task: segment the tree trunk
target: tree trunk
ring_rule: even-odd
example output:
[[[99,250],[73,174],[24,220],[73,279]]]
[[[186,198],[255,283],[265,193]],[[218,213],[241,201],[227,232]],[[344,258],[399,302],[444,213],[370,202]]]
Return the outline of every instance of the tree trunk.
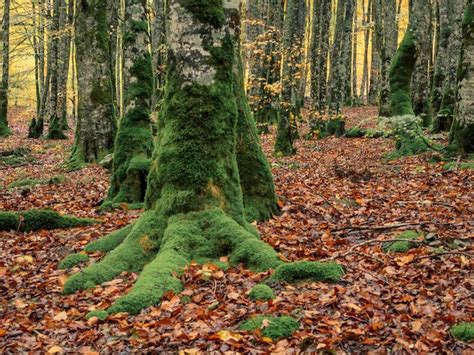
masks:
[[[8,104],[9,82],[10,56],[10,0],[4,0],[4,10],[2,26],[2,80],[0,90],[0,137],[10,136],[11,132],[8,126]]]
[[[328,84],[328,68],[330,45],[330,27],[332,15],[332,0],[322,0],[321,7],[321,30],[320,43],[318,80],[319,90],[318,109],[321,114],[326,111],[328,99],[327,100]]]
[[[293,146],[294,130],[297,120],[301,115],[302,97],[300,97],[300,88],[302,77],[301,67],[304,55],[304,47],[303,42],[304,38],[305,28],[302,14],[306,13],[305,4],[305,0],[288,0],[286,3],[286,8],[283,35],[283,43],[282,76],[281,80],[282,84],[279,118],[275,147],[275,154],[289,155],[294,154],[295,150]]]
[[[390,100],[390,111],[392,116],[415,115],[412,105],[411,98],[411,83],[416,61],[423,46],[423,42],[429,29],[429,15],[426,11],[428,0],[416,0],[413,5],[408,28],[403,40],[400,45],[392,63],[389,76],[391,93]]]
[[[449,13],[448,18],[449,28],[444,29],[450,33],[446,51],[446,68],[444,81],[441,93],[441,100],[439,110],[434,122],[433,127],[435,132],[444,131],[448,131],[452,125],[453,121],[453,116],[456,99],[455,95],[457,84],[457,72],[460,59],[462,40],[462,12],[466,2],[462,0],[450,0],[449,7]]]
[[[125,90],[124,105],[124,117],[120,122],[115,145],[112,177],[106,205],[125,203],[140,203],[144,201],[147,185],[146,181],[153,151],[153,139],[150,119],[152,98],[154,91],[153,72],[151,54],[148,49],[149,45],[148,27],[146,9],[146,0],[126,0],[126,8],[124,42],[124,86]]]
[[[67,139],[63,132],[63,126],[61,118],[58,114],[59,78],[59,45],[60,39],[59,37],[61,0],[53,0],[53,10],[50,34],[52,36],[51,43],[51,58],[52,56],[51,67],[47,70],[51,72],[50,81],[50,103],[49,108],[50,114],[49,121],[48,134],[47,139]]]
[[[369,47],[370,31],[369,27],[370,19],[370,6],[371,5],[367,4],[367,8],[366,15],[363,20],[364,36],[364,55],[363,64],[362,77],[360,91],[362,99],[366,102],[368,97],[367,98],[368,92],[368,65],[369,67],[368,59]],[[366,5],[364,0],[362,0],[362,7],[365,12]],[[367,1],[370,2],[370,0]]]
[[[77,0],[76,19],[75,25],[76,29],[76,53],[78,84],[78,115],[74,147],[69,163],[71,168],[78,167],[85,163],[97,162],[112,150],[115,136],[116,124],[114,113],[114,95],[113,82],[110,61],[111,56],[108,29],[107,10],[108,6],[106,1],[86,0]]]
[[[381,68],[379,48],[377,46],[376,34],[375,30],[372,30],[372,48],[370,72],[369,92],[368,97],[368,101],[370,105],[374,105],[378,104],[378,100],[380,89],[380,72]],[[370,7],[372,18],[372,22],[375,23],[377,22],[376,13],[377,15],[376,4],[375,5],[376,0],[370,0]]]
[[[166,14],[165,7],[166,1],[162,0],[153,0],[154,16],[152,26],[152,39],[153,67],[154,73],[155,89],[152,107],[155,110],[164,88],[165,78],[166,52],[166,38],[165,18]]]
[[[243,263],[256,270],[285,267],[275,251],[261,240],[245,221],[242,189],[237,165],[236,150],[238,107],[235,89],[235,71],[239,66],[235,58],[239,19],[238,13],[239,1],[222,2],[170,0],[169,5],[170,30],[167,39],[169,54],[167,78],[164,95],[164,102],[160,116],[158,144],[154,153],[146,199],[146,212],[134,225],[114,234],[107,248],[100,242],[102,249],[113,249],[102,261],[73,276],[67,281],[64,292],[68,293],[110,280],[124,271],[138,271],[143,270],[131,292],[118,300],[108,309],[108,313],[125,312],[137,314],[144,308],[159,303],[166,291],[181,292],[182,286],[179,277],[184,267],[193,260],[214,259],[228,254],[232,264]],[[340,276],[342,270],[338,266],[335,276]],[[323,266],[326,272],[335,265]],[[313,269],[322,265],[313,264]]]
[[[462,25],[462,48],[461,52],[458,76],[457,98],[454,115],[454,120],[450,135],[451,144],[455,146],[459,153],[464,154],[474,153],[474,59],[474,4],[473,0],[468,0],[467,3]]]

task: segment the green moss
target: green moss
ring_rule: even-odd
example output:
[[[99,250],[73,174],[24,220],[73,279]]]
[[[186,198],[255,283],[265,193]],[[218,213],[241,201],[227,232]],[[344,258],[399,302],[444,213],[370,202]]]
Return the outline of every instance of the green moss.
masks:
[[[225,18],[224,11],[221,0],[180,0],[180,3],[192,13],[201,22],[211,25],[216,28],[219,28],[223,26],[225,22]]]
[[[249,298],[252,300],[257,301],[255,300],[267,301],[275,299],[275,295],[273,291],[268,285],[260,284],[261,285],[257,285],[252,288],[249,294]]]
[[[300,326],[298,322],[294,319],[290,317],[285,316],[279,317],[268,316],[262,315],[250,319],[242,323],[239,329],[243,331],[254,331],[258,329],[262,330],[262,335],[269,338],[273,340],[278,340],[284,338],[290,337],[294,332],[298,330]],[[264,322],[268,324],[264,328]]]
[[[109,315],[109,313],[105,310],[96,310],[87,313],[86,318],[88,320],[94,317],[95,317],[102,321],[106,320]]]
[[[365,136],[366,132],[366,130],[364,130],[358,127],[354,127],[345,132],[345,136],[348,138],[361,138]]]
[[[451,128],[450,135],[450,144],[455,147],[457,152],[461,154],[465,154],[474,153],[474,124],[470,124],[461,126],[458,120],[455,120]]]
[[[464,162],[459,164],[456,162],[452,162],[445,164],[443,167],[444,170],[448,170],[450,171],[455,169],[456,168],[462,170],[474,170],[474,162]]]
[[[88,255],[80,253],[74,253],[76,254],[71,254],[67,256],[59,263],[58,268],[61,269],[69,269],[75,266],[88,261],[89,259]]]
[[[466,342],[472,342],[474,339],[474,322],[463,322],[451,327],[450,331],[453,337],[459,340]]]
[[[397,236],[396,239],[406,240],[408,241],[400,241],[389,243],[384,243],[381,248],[386,252],[400,253],[404,253],[413,248],[416,247],[416,243],[411,243],[410,240],[414,240],[418,238],[421,234],[416,231],[405,231]]]
[[[1,122],[0,123],[0,137],[4,137],[3,138],[7,137],[11,135],[11,131],[7,125],[5,123]]]
[[[67,179],[64,175],[59,175],[53,177],[49,179],[23,179],[15,181],[8,185],[8,189],[13,189],[21,187],[33,187],[39,185],[54,185],[66,183]]]
[[[69,216],[63,216],[56,212],[48,210],[28,210],[30,211],[18,212],[0,212],[0,230],[18,230],[24,232],[36,231],[45,229],[46,230],[87,226],[96,223],[96,221],[89,219],[82,219]]]
[[[92,252],[99,251],[104,253],[109,252],[113,250],[121,244],[130,233],[133,228],[133,223],[108,235],[90,243],[85,247],[85,251]]]
[[[332,136],[336,136],[339,137],[345,134],[345,120],[340,117],[335,118],[327,120],[314,120],[310,122],[310,127],[311,131],[308,135],[308,138],[324,138]]]
[[[12,150],[4,151],[0,152],[0,163],[10,166],[15,167],[26,165],[26,164],[35,162],[37,160],[31,156],[31,149],[24,147],[20,147]]]
[[[344,270],[342,266],[336,263],[329,262],[325,263],[318,262],[300,261],[302,262],[297,262],[280,265],[275,271],[268,281],[272,282],[275,281],[279,282],[292,283],[309,280],[313,281],[334,282],[339,282],[344,274]]]

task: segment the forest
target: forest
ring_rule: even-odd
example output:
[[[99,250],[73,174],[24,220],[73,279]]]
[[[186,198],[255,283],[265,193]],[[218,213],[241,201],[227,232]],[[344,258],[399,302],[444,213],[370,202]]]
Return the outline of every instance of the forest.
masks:
[[[0,353],[88,354],[150,352],[189,354],[224,353],[409,354],[413,353],[474,354],[473,254],[474,219],[474,0],[1,0],[0,53]]]

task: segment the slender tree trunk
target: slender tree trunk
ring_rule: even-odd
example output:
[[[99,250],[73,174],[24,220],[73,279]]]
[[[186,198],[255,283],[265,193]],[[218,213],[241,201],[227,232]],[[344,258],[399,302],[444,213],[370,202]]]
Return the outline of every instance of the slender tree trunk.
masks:
[[[359,30],[358,17],[358,4],[357,0],[354,0],[354,22],[353,26],[352,47],[352,88],[353,104],[358,101],[359,96],[358,91],[358,34]]]
[[[380,57],[380,50],[377,46],[376,31],[372,30],[371,40],[372,46],[370,77],[369,88],[368,101],[370,105],[374,105],[378,104],[378,98],[380,90],[380,72],[381,68]],[[376,13],[377,15],[376,3],[375,5],[376,0],[370,0],[370,9],[373,23],[377,23]]]
[[[0,90],[0,137],[10,136],[11,132],[8,126],[8,104],[9,82],[10,56],[10,0],[4,0],[4,11],[2,23],[2,78]]]
[[[450,138],[451,144],[456,147],[459,153],[464,154],[474,153],[474,59],[474,4],[473,0],[468,0],[462,23],[462,47],[459,66],[457,92],[457,98],[454,115],[454,121],[451,129]]]
[[[328,67],[330,47],[330,27],[332,15],[332,0],[322,0],[321,5],[321,30],[320,43],[318,83],[319,89],[318,109],[321,114],[326,111],[328,99],[327,97],[328,93]]]
[[[362,0],[362,7],[366,14],[363,21],[364,35],[364,55],[363,64],[362,77],[360,91],[362,99],[367,103],[368,89],[368,81],[369,83],[368,69],[369,65],[368,60],[369,49],[370,35],[370,28],[368,27],[370,22],[370,6],[371,5],[367,4],[367,9],[366,11],[365,0]],[[368,0],[369,4],[370,0]]]
[[[152,44],[153,62],[155,89],[152,108],[156,108],[164,88],[165,78],[166,52],[166,28],[165,24],[166,8],[166,0],[153,0],[154,10],[154,14],[152,26]]]
[[[301,115],[300,111],[302,104],[302,97],[300,97],[300,88],[302,77],[301,68],[304,50],[303,49],[303,43],[305,30],[303,17],[302,13],[305,13],[305,0],[288,0],[286,3],[286,13],[284,26],[283,43],[282,78],[281,77],[282,87],[281,100],[280,105],[279,120],[275,145],[275,153],[286,155],[290,155],[295,153],[293,145],[294,132],[293,131],[297,120]]]
[[[76,53],[78,84],[78,116],[74,146],[70,161],[70,168],[78,167],[87,162],[97,162],[113,150],[116,127],[116,123],[114,115],[114,101],[113,76],[111,69],[111,58],[108,28],[107,1],[77,0],[75,28],[76,36]]]

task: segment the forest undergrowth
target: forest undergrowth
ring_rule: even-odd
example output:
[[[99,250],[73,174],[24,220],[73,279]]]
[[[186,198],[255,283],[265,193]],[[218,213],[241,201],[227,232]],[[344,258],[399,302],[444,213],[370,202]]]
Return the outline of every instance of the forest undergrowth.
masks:
[[[179,350],[190,354],[202,351],[313,351],[332,350],[349,352],[384,351],[472,353],[474,345],[455,340],[448,330],[455,324],[473,320],[472,287],[474,172],[456,163],[450,171],[431,153],[395,160],[387,160],[383,157],[395,148],[391,138],[356,138],[332,137],[319,140],[299,140],[296,145],[297,155],[286,158],[271,157],[274,135],[263,135],[262,143],[272,165],[282,214],[257,226],[263,239],[277,250],[283,260],[333,260],[345,266],[346,274],[339,284],[309,283],[275,287],[276,299],[262,302],[251,300],[248,295],[252,287],[267,277],[268,273],[255,274],[240,267],[224,270],[217,264],[192,264],[181,277],[186,290],[181,294],[168,293],[160,306],[150,308],[134,317],[119,313],[103,321],[95,317],[86,321],[85,316],[89,311],[108,308],[118,297],[130,289],[138,275],[127,273],[90,291],[64,296],[61,290],[71,271],[58,269],[58,263],[71,252],[80,252],[86,244],[128,224],[140,215],[140,210],[102,211],[98,208],[107,195],[109,175],[101,166],[89,166],[79,171],[68,172],[63,165],[72,146],[72,132],[67,141],[52,141],[17,138],[26,136],[29,120],[25,112],[17,111],[11,125],[15,134],[0,142],[0,152],[20,147],[29,148],[30,156],[9,166],[0,160],[0,211],[22,211],[32,209],[52,209],[62,214],[99,220],[100,224],[65,230],[26,232],[0,232],[0,353],[41,350],[55,353],[70,351],[91,354],[102,351]],[[239,326],[249,317],[262,314],[273,316],[291,316],[299,322],[299,328],[290,338],[272,341],[260,331],[240,331]],[[347,110],[347,128],[353,127],[364,119],[368,129],[376,124],[376,109],[363,107]],[[389,252],[396,243],[403,243],[402,253]],[[416,237],[408,242],[401,240],[408,230]],[[101,258],[102,253],[89,254],[90,263]],[[24,179],[36,180],[35,184],[17,183]]]

